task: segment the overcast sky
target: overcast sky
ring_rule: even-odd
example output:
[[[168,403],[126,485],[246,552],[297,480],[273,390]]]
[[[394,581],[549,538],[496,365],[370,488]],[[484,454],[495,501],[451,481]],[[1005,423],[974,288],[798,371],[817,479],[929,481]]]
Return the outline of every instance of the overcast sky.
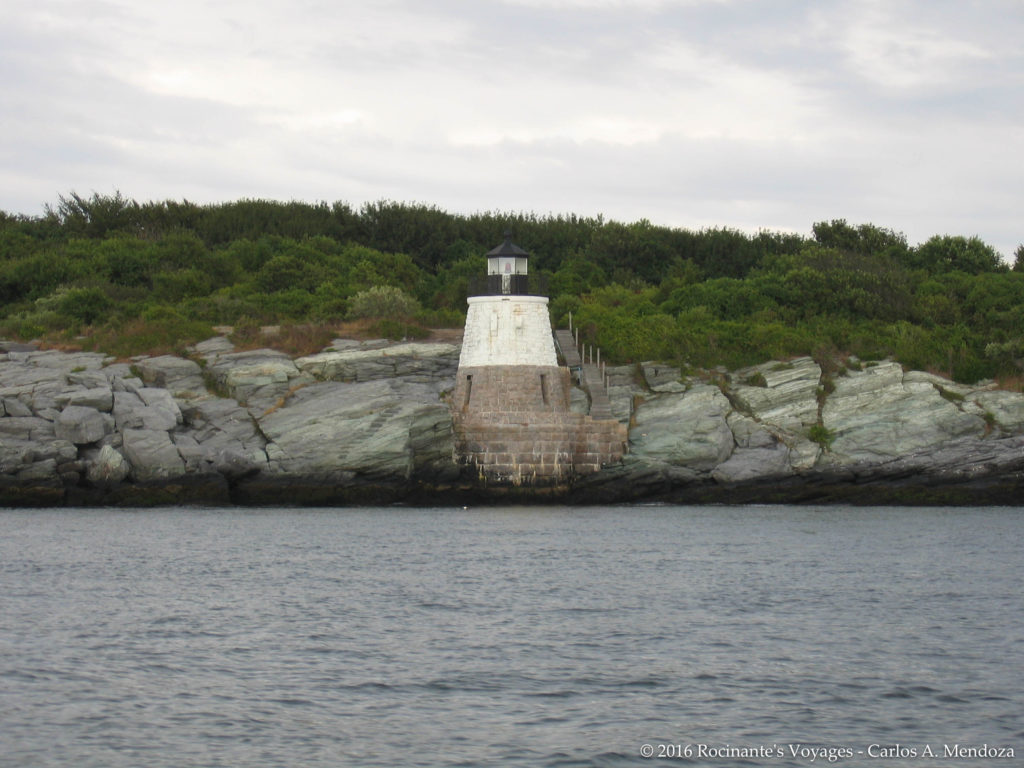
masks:
[[[0,210],[37,215],[60,194],[120,193],[140,201],[184,198],[201,204],[247,198],[362,203],[384,199],[431,204],[452,212],[507,211],[593,215],[695,229],[716,226],[809,232],[813,222],[835,218],[898,229],[915,245],[935,234],[979,235],[1009,258],[1024,235],[1024,8],[1019,0],[198,0],[0,0]]]

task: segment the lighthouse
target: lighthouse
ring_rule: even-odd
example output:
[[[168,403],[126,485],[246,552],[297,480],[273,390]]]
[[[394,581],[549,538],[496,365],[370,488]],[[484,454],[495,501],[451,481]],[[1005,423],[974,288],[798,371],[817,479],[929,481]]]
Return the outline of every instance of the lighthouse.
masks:
[[[614,420],[594,422],[589,416],[570,412],[570,369],[559,364],[548,311],[548,298],[531,289],[528,252],[511,242],[511,235],[506,231],[504,242],[486,254],[488,267],[485,280],[471,284],[461,355],[451,405],[456,438],[456,461],[475,468],[479,479],[488,483],[537,486],[566,485],[574,476],[599,470],[603,462],[619,460],[625,448],[625,427]]]
[[[548,297],[530,293],[528,267],[529,253],[511,242],[511,237],[507,232],[504,243],[487,253],[488,272],[482,288],[477,284],[468,300],[468,308],[458,372],[456,403],[463,413],[550,411],[565,409],[568,393],[561,380],[548,312]]]

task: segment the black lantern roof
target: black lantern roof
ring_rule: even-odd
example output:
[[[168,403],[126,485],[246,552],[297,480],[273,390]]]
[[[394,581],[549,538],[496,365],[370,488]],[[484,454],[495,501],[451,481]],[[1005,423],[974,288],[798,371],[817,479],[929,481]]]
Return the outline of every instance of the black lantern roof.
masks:
[[[507,231],[504,234],[504,242],[499,246],[493,249],[486,254],[487,258],[504,257],[528,257],[529,253],[511,242],[511,232]]]

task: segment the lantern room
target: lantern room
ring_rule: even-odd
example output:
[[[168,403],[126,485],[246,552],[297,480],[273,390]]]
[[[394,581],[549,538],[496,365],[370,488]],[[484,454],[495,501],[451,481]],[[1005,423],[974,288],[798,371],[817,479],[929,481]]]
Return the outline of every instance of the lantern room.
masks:
[[[503,244],[493,249],[486,254],[488,261],[488,292],[494,294],[528,294],[527,279],[528,270],[527,265],[529,254],[524,250],[511,242],[511,233],[506,231]]]

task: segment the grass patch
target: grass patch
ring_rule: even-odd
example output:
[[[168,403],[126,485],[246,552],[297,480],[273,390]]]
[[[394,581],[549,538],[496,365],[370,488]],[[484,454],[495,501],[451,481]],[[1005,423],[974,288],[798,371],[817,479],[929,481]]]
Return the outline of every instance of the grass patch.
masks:
[[[944,399],[958,405],[962,403],[965,399],[964,395],[958,393],[947,389],[939,385],[935,385],[936,388],[940,396]]]
[[[762,372],[755,372],[744,379],[742,383],[748,386],[766,388],[768,387],[766,379]]]
[[[827,451],[831,450],[831,446],[836,437],[836,433],[826,427],[820,422],[810,427],[808,434],[810,440],[820,445],[823,449]]]
[[[306,356],[320,352],[336,338],[338,333],[335,327],[318,324],[298,324],[275,326],[272,332],[266,332],[264,328],[253,323],[245,323],[236,327],[228,338],[240,351],[263,348],[271,348],[294,357]]]
[[[423,339],[430,336],[430,330],[417,324],[395,319],[378,319],[372,323],[370,327],[378,336],[392,340]]]

